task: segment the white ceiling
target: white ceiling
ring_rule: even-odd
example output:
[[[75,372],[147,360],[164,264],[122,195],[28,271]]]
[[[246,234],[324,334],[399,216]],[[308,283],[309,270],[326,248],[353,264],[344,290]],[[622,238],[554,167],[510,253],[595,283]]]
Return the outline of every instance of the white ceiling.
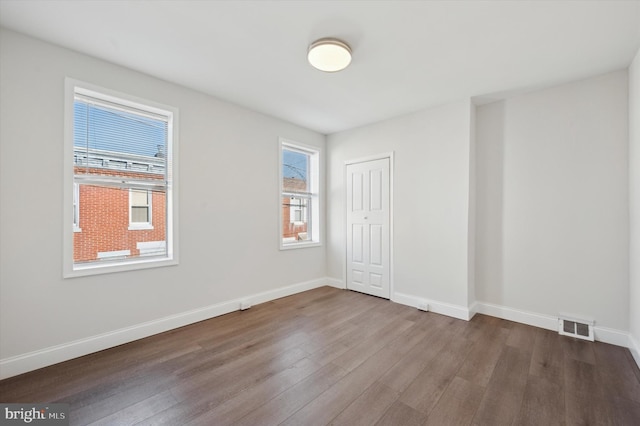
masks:
[[[56,1],[0,0],[0,25],[209,94],[326,134],[348,129],[439,104],[471,97],[490,99],[512,92],[544,87],[628,67],[640,45],[640,1],[214,1]],[[305,61],[308,44],[320,37],[339,37],[351,45],[354,57],[349,69],[331,75],[315,70]]]

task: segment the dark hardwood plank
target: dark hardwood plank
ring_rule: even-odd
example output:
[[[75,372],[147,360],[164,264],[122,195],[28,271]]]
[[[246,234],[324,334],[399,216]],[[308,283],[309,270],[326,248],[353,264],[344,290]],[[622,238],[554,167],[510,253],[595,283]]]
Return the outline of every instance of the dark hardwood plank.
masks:
[[[374,383],[362,394],[357,398],[343,411],[335,418],[331,421],[331,425],[336,426],[368,426],[374,424],[384,415],[387,410],[397,399],[400,394],[378,381]]]
[[[251,362],[239,365],[232,362],[220,372],[213,371],[212,373],[190,378],[171,388],[172,393],[180,403],[175,405],[145,421],[151,424],[183,424],[192,421],[201,415],[269,377],[289,368],[306,357],[306,353],[298,348],[290,349],[266,359],[256,359]]]
[[[398,392],[403,392],[438,354],[449,340],[449,334],[456,332],[456,328],[460,327],[460,323],[456,322],[449,323],[449,327],[445,327],[442,320],[444,317],[434,314],[428,313],[430,319],[433,326],[427,330],[428,333],[423,340],[407,353],[402,362],[395,365],[381,378],[381,382]]]
[[[308,352],[313,353],[322,350],[348,335],[352,335],[363,327],[370,315],[369,311],[373,308],[373,304],[355,301],[348,304],[342,303],[336,305],[342,309],[333,312],[322,317],[324,323],[314,331],[309,331],[310,342],[305,348]],[[360,297],[358,299],[367,301],[369,299]]]
[[[605,393],[608,397],[614,398],[616,397],[628,399],[636,403],[640,403],[640,382],[636,376],[626,372],[632,370],[634,366],[626,353],[626,349],[596,342],[593,346],[595,355],[599,381],[602,385]]]
[[[505,346],[484,395],[473,421],[474,425],[511,425],[520,410],[527,381],[531,355],[511,346]]]
[[[548,330],[539,329],[536,335],[529,372],[530,375],[545,379],[558,385],[563,387],[564,379],[564,353],[561,341],[566,336],[561,336],[556,332]]]
[[[293,371],[293,376],[300,370],[306,354],[298,348],[263,360],[257,359],[247,363],[230,363],[231,365],[242,369],[243,373],[239,374],[232,368],[222,368],[218,371],[213,371],[208,374],[204,374],[196,380],[192,379],[180,380],[177,385],[171,387],[170,391],[179,402],[175,405],[166,407],[166,409],[143,421],[142,424],[182,424],[193,420],[221,404],[275,376],[279,379],[285,380],[283,371]]]
[[[459,329],[457,333],[449,333],[446,344],[443,347],[431,360],[414,380],[402,393],[399,400],[414,409],[428,415],[454,377],[466,357],[472,346],[472,344],[462,337]]]
[[[506,344],[517,348],[525,352],[530,353],[533,351],[535,339],[537,332],[536,328],[528,325],[517,323],[513,323],[510,329]]]
[[[320,366],[306,358],[305,358],[290,367],[277,373],[239,393],[230,399],[197,417],[188,424],[197,425],[233,425],[241,418],[271,399],[275,396],[290,388],[318,370]]]
[[[163,410],[168,406],[178,403],[172,395],[170,391],[164,391],[135,404],[129,406],[97,421],[89,424],[93,426],[106,426],[117,425],[122,426],[135,424],[139,421],[149,417]],[[72,423],[77,423],[73,419]],[[82,424],[87,424],[83,420]]]
[[[334,298],[338,295],[335,290],[336,289],[326,286],[318,288],[277,299],[270,302],[269,303],[288,309],[299,309],[315,303],[327,298]]]
[[[618,425],[635,425],[640,424],[640,404],[634,401],[629,400],[625,398],[614,397],[607,400],[607,405],[611,404],[613,408],[614,423]]]
[[[564,394],[561,386],[542,378],[530,376],[527,382],[520,410],[514,424],[525,426],[526,425],[534,426],[541,425],[551,426],[564,424]]]
[[[353,320],[358,326],[343,337],[326,347],[310,355],[312,359],[322,365],[333,362],[338,358],[358,345],[368,353],[371,353],[366,344],[361,346],[361,343],[377,333],[379,334],[382,327],[388,328],[393,322],[402,323],[407,326],[412,324],[406,317],[410,311],[400,311],[404,316],[399,318],[397,315],[398,310],[391,310],[392,306],[388,305],[386,306],[378,307],[372,312],[366,312]]]
[[[331,387],[303,408],[287,419],[283,424],[295,425],[299,424],[314,425],[326,424],[346,408],[349,404],[360,396],[364,391],[381,377],[385,372],[402,359],[405,354],[412,349],[419,339],[413,339],[408,332],[396,334],[397,338],[391,340],[386,345],[376,352],[372,353],[365,348],[362,349],[371,355]],[[401,310],[397,312],[406,312],[415,313],[415,311]]]
[[[0,381],[1,402],[62,402],[70,404],[70,424],[164,425],[326,425],[388,424],[577,425],[640,425],[640,371],[626,348],[583,341],[485,315],[477,315],[469,322],[427,312],[358,293],[323,287],[249,308],[15,377]]]
[[[302,316],[293,316],[285,315],[280,317],[273,317],[261,318],[259,322],[254,324],[252,320],[248,326],[245,322],[236,332],[232,327],[227,327],[227,332],[220,332],[220,334],[214,337],[208,336],[204,339],[197,339],[198,344],[212,354],[220,354],[232,351],[236,351],[240,348],[247,348],[250,350],[252,346],[261,342],[268,344],[270,340],[273,341],[273,337],[282,336],[286,336],[304,327],[310,320]]]
[[[404,348],[398,347],[391,344],[372,354],[369,358],[308,404],[285,421],[282,425],[326,425],[352,402],[356,399],[388,369],[397,362]]]
[[[306,379],[277,396],[239,420],[234,423],[238,426],[254,426],[259,424],[264,426],[277,425],[281,423],[332,386],[348,373],[341,368],[332,364],[328,364]]]
[[[483,336],[474,344],[460,369],[456,375],[469,381],[484,387],[488,384],[505,344],[510,336],[510,331],[503,328],[486,328],[481,331]]]
[[[371,355],[375,353],[391,341],[396,339],[405,331],[411,327],[414,323],[403,318],[398,318],[398,320],[392,322],[381,328],[360,343],[332,361],[335,364],[340,366],[349,372],[368,359]]]
[[[454,377],[430,414],[425,424],[431,426],[443,426],[448,425],[453,426],[470,424],[475,414],[485,392],[485,388],[481,386],[468,381],[459,377]]]
[[[326,365],[333,362],[337,358],[349,350],[364,338],[355,328],[352,332],[336,341],[310,355],[310,358],[320,365]]]
[[[566,358],[569,358],[575,360],[580,361],[594,365],[596,363],[594,350],[593,349],[594,343],[575,338],[568,337],[560,340]]]
[[[580,398],[591,399],[601,399],[606,398],[606,394],[601,385],[596,365],[572,359],[565,359],[564,374],[564,388],[567,395],[575,396]]]
[[[382,418],[374,424],[377,426],[395,426],[399,425],[408,426],[418,426],[423,424],[426,419],[426,415],[399,401],[396,401],[386,412]]]
[[[598,361],[595,365],[569,358],[565,362],[565,384],[566,414],[567,424],[576,424],[631,425],[640,424],[640,404],[635,401],[638,397],[633,390],[638,389],[638,380],[627,364],[612,364],[611,362],[626,360],[626,357],[620,357],[619,348],[595,342],[592,346],[593,351],[598,354]]]
[[[616,418],[616,407],[602,399],[596,398],[583,397],[567,393],[565,394],[566,414],[566,423],[568,426],[579,425],[616,426],[637,425],[637,420],[633,422],[617,423]]]
[[[109,416],[117,414],[120,410],[125,410],[132,405],[152,399],[155,395],[160,394],[177,383],[176,378],[170,374],[166,375],[158,368],[130,378],[108,382],[90,389],[86,392],[81,392],[69,398],[63,398],[57,401],[70,404],[70,411],[69,415],[71,424],[87,424]],[[171,399],[178,402],[172,394]],[[167,404],[164,408],[173,404]]]
[[[200,347],[196,344],[182,344],[169,339],[162,344],[158,344],[157,340],[153,339],[145,349],[141,341],[137,341],[68,361],[45,368],[0,381],[0,401],[6,402],[19,401],[51,401],[74,400],[76,395],[81,394],[85,395],[92,394],[95,388],[110,389],[119,387],[122,380],[142,374],[144,370],[182,356],[198,351]],[[152,357],[155,351],[157,358]]]

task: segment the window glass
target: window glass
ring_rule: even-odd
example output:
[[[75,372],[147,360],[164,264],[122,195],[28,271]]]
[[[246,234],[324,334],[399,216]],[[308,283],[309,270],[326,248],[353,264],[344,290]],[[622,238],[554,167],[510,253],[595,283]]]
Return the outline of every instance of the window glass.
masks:
[[[282,202],[281,227],[281,248],[290,248],[319,241],[318,172],[319,151],[310,148],[287,143],[281,143],[281,198]]]
[[[149,191],[131,190],[131,223],[150,223],[149,211],[150,209],[150,202],[149,204],[150,195]]]
[[[171,259],[172,251],[169,242],[172,233],[170,203],[172,180],[172,138],[173,114],[168,111],[80,88],[75,88],[73,106],[73,167],[74,197],[73,270],[84,270],[96,266],[128,264],[144,255],[146,262],[153,257],[162,260]]]

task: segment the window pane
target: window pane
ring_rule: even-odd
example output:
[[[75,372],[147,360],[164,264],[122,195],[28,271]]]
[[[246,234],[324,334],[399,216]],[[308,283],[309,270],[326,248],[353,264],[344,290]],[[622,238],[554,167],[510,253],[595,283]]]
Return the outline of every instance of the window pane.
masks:
[[[309,154],[302,153],[297,151],[283,149],[283,156],[282,160],[283,190],[285,192],[302,192],[307,193],[311,192],[309,182]]]
[[[283,233],[282,237],[284,243],[292,243],[311,240],[309,225],[309,209],[311,200],[307,198],[283,197],[282,211],[283,223]]]
[[[167,231],[166,191],[168,165],[167,161],[168,121],[121,105],[111,104],[105,101],[78,95],[74,103],[74,178],[79,187],[77,203],[79,207],[77,220],[81,225],[81,231],[74,233],[74,263],[116,261],[151,255],[167,255]],[[139,188],[154,188],[149,190]]]
[[[131,202],[132,206],[147,206],[148,204],[148,192],[146,191],[132,190],[131,193]]]
[[[167,131],[167,121],[150,118],[142,115],[88,102],[84,100],[77,99],[74,104],[74,146],[82,147],[87,149],[153,157],[162,157],[166,151]]]
[[[82,231],[74,233],[74,263],[81,263],[118,260],[135,258],[142,254],[138,247],[153,242],[162,248],[161,252],[155,251],[153,255],[166,255],[166,222],[164,218],[166,214],[166,193],[154,191],[149,193],[153,200],[153,218],[149,217],[150,210],[147,206],[131,207],[131,219],[129,215],[129,189],[118,188],[96,185],[80,185],[79,189],[81,201],[79,208],[81,219]],[[153,223],[153,229],[135,230],[129,230],[129,220],[133,223]]]
[[[290,222],[307,222],[308,203],[307,199],[298,198],[290,198],[289,202]]]
[[[281,139],[280,144],[281,176],[281,202],[282,206],[280,224],[282,231],[280,237],[280,249],[294,248],[298,243],[307,242],[320,243],[320,230],[319,226],[320,216],[319,171],[320,151],[311,146],[300,145]],[[299,248],[310,244],[299,244]]]
[[[148,211],[148,207],[133,206],[132,208],[131,217],[131,222],[138,223],[147,223],[149,222]]]

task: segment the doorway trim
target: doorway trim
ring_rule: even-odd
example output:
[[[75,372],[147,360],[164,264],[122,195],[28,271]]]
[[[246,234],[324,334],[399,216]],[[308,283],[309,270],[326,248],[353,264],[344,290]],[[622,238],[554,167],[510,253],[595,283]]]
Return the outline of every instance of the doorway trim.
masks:
[[[343,288],[348,289],[347,276],[348,261],[347,254],[347,231],[346,227],[347,221],[347,192],[346,188],[348,183],[347,168],[349,165],[384,159],[389,159],[389,258],[389,300],[393,302],[395,298],[394,281],[394,151],[385,153],[377,154],[344,161],[343,168],[343,186],[344,190],[343,199],[343,239],[344,255],[343,257],[344,263],[342,280],[344,284]]]

